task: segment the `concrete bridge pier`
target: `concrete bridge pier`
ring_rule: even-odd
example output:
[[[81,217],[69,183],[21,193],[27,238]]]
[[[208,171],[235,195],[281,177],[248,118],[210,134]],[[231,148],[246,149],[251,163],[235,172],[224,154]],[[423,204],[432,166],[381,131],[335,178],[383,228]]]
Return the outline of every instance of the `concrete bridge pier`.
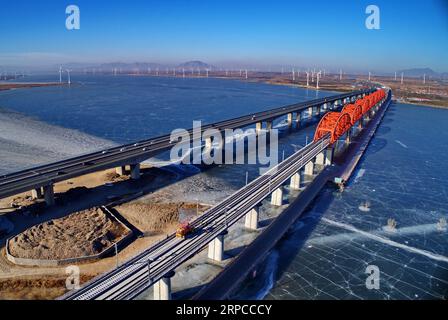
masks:
[[[130,166],[131,178],[132,180],[136,180],[140,179],[140,164],[133,164],[131,165]]]
[[[42,190],[41,188],[37,188],[32,190],[31,191],[32,199],[41,199],[42,197]]]
[[[172,298],[171,281],[171,279],[175,274],[174,270],[169,272],[165,276],[155,283],[153,287],[154,291],[154,300],[171,300]]]
[[[256,133],[258,134],[262,129],[262,122],[257,122],[256,125]]]
[[[229,232],[226,230],[221,233],[213,240],[209,243],[208,252],[208,258],[213,260],[219,262],[223,261],[224,253],[224,239],[225,235]]]
[[[53,184],[43,186],[44,198],[47,205],[48,206],[52,206],[55,204],[54,193],[54,188]]]
[[[313,107],[309,107],[308,110],[308,117],[311,118],[313,117]]]
[[[289,113],[287,114],[287,118],[288,128],[290,129],[292,128],[293,120],[293,113]]]
[[[302,114],[301,112],[297,112],[296,115],[296,120],[295,118],[296,124],[296,128],[299,128],[300,127],[301,117],[302,119]]]
[[[334,148],[331,146],[330,146],[326,149],[325,156],[325,166],[328,166],[332,165],[333,161],[334,153]]]
[[[301,170],[299,170],[299,171],[292,176],[291,175],[290,182],[290,189],[295,190],[300,190],[301,186]]]
[[[271,195],[271,204],[275,206],[281,206],[283,203],[283,190],[281,186],[280,187],[273,191]]]
[[[245,219],[245,228],[251,230],[256,230],[258,229],[259,217],[259,210],[260,206],[258,205],[257,205],[246,214]]]
[[[345,143],[347,145],[351,143],[351,141],[352,129],[350,128],[347,132],[346,134]]]
[[[314,175],[314,159],[312,159],[312,160],[308,162],[305,166],[305,175],[312,176]]]
[[[315,162],[315,164],[322,166],[326,165],[325,164],[326,150],[323,150],[323,151],[318,154],[317,154]]]
[[[268,120],[267,122],[266,120],[266,129],[270,132],[272,130],[273,126],[273,122],[272,120]]]
[[[323,166],[328,166],[332,164],[333,156],[334,150],[333,152],[333,147],[328,147],[317,155],[316,157],[315,164]]]
[[[115,169],[116,173],[117,174],[121,176],[125,175],[126,171],[126,170],[125,166],[122,166],[118,167]]]

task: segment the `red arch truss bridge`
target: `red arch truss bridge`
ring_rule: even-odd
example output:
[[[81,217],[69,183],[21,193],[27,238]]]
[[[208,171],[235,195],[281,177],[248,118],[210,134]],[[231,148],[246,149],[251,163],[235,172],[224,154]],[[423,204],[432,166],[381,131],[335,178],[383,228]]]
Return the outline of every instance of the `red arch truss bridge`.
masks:
[[[342,113],[348,113],[351,119],[351,124],[353,125],[361,118],[363,114],[363,110],[362,106],[358,103],[354,104],[349,104],[344,107],[341,112]]]
[[[356,101],[355,103],[346,105],[341,112],[329,112],[324,115],[320,121],[315,132],[314,141],[321,139],[325,134],[330,133],[331,137],[331,144],[335,142],[343,135],[373,107],[386,97],[385,91],[380,89],[365,97]]]
[[[349,130],[352,126],[352,122],[350,114],[341,112],[328,112],[323,116],[318,125],[315,134],[314,141],[316,141],[323,137],[325,134],[330,133],[331,137],[331,142],[329,143],[334,143],[340,137]]]

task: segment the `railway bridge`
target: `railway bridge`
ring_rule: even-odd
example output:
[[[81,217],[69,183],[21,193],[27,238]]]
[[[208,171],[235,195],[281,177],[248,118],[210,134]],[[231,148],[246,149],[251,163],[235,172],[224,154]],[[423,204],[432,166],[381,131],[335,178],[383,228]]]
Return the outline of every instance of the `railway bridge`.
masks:
[[[207,247],[208,259],[222,261],[225,248],[225,237],[229,229],[239,221],[244,219],[245,227],[252,230],[259,228],[259,208],[262,201],[268,198],[273,206],[280,206],[283,202],[283,192],[286,185],[293,189],[307,190],[310,186],[304,184],[305,178],[318,178],[328,168],[333,167],[333,157],[335,150],[341,142],[348,146],[355,134],[359,134],[372,119],[378,119],[377,113],[384,114],[389,104],[391,92],[381,89],[373,89],[356,93],[332,100],[332,105],[320,120],[315,132],[314,140],[303,148],[281,162],[275,167],[251,182],[191,222],[191,226],[195,231],[183,239],[172,234],[165,239],[155,244],[114,270],[95,278],[80,289],[66,294],[61,299],[85,300],[96,299],[104,300],[121,299],[132,299],[153,286],[155,299],[171,299],[171,280],[177,267]],[[304,110],[311,108],[321,112],[326,101],[320,99],[319,103],[306,104],[301,107],[296,106],[272,112],[285,115],[292,121],[292,112],[303,115]],[[272,124],[272,116],[265,115],[264,121]],[[260,126],[262,116],[258,114],[257,126]],[[227,277],[222,282],[228,285]],[[339,106],[340,111],[333,111]]]

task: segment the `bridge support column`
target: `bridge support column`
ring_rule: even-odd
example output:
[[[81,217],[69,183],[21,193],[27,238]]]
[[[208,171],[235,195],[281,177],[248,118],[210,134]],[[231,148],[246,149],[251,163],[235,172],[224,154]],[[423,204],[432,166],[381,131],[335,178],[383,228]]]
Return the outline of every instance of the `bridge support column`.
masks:
[[[161,279],[155,283],[153,287],[154,291],[154,300],[170,300],[172,299],[171,280],[175,273],[174,271],[171,271],[167,274]]]
[[[325,160],[325,166],[328,166],[332,165],[333,158],[334,152],[334,148],[331,146],[326,149]]]
[[[32,199],[41,199],[42,197],[42,189],[40,188],[36,188],[31,191],[32,197]]]
[[[273,122],[272,120],[268,120],[267,122],[266,120],[266,129],[270,132],[272,130],[273,126]]]
[[[353,130],[349,129],[346,134],[345,143],[347,145],[351,143],[351,139],[352,131]]]
[[[256,133],[258,134],[262,129],[262,122],[257,122],[256,125]]]
[[[290,129],[292,128],[293,120],[293,115],[292,113],[288,113],[287,116],[287,121],[289,130]]]
[[[297,112],[296,117],[296,128],[299,128],[300,126],[301,119],[302,115],[301,117],[301,112]]]
[[[225,235],[229,232],[225,231],[220,234],[213,240],[209,243],[208,252],[208,258],[213,260],[219,262],[223,261],[224,251],[224,239]]]
[[[140,179],[140,164],[132,164],[131,166],[130,164],[131,179],[136,180]]]
[[[323,150],[323,151],[319,153],[316,157],[316,159],[315,163],[318,165],[324,166],[325,164],[325,162],[326,150]]]
[[[275,206],[281,206],[283,203],[283,190],[281,186],[274,191],[272,192],[271,197],[271,204]]]
[[[314,160],[312,160],[306,164],[305,167],[305,175],[312,176],[314,175]]]
[[[309,107],[308,110],[308,117],[311,118],[313,117],[313,107]]]
[[[117,167],[116,170],[116,174],[120,175],[121,176],[125,175],[126,169],[125,171],[125,166],[119,166],[121,167]]]
[[[361,117],[358,122],[358,128],[361,129],[363,128],[363,117]]]
[[[299,169],[299,172],[295,173],[290,179],[290,189],[295,190],[300,190],[301,184],[301,172]]]
[[[54,188],[52,184],[43,187],[44,197],[45,201],[48,206],[52,206],[55,204],[54,193]]]
[[[257,205],[246,214],[245,219],[245,228],[248,229],[252,230],[256,230],[258,229],[259,217],[259,206]]]

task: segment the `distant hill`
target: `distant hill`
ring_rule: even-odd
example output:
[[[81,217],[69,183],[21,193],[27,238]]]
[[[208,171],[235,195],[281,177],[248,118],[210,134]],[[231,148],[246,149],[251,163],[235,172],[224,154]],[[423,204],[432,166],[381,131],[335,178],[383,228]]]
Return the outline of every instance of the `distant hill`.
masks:
[[[423,77],[423,75],[426,75],[428,77],[439,77],[442,75],[429,68],[414,68],[410,69],[407,69],[398,71],[398,73],[405,73],[403,74],[407,77]]]
[[[201,61],[188,61],[177,66],[180,68],[194,68],[211,69],[215,69],[215,67]]]

